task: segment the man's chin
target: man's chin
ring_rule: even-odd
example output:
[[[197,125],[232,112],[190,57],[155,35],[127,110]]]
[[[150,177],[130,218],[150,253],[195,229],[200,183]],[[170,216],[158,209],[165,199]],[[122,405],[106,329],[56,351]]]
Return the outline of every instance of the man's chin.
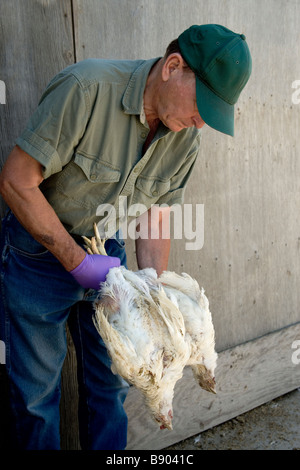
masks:
[[[173,125],[169,125],[165,127],[167,127],[173,132],[179,132],[183,129],[187,127],[182,125],[177,125],[175,124]]]

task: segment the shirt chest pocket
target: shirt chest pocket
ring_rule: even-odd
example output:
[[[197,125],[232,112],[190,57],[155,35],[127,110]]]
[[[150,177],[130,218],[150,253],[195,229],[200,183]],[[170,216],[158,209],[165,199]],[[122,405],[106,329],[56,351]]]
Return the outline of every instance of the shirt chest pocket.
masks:
[[[121,174],[119,170],[112,168],[104,162],[100,161],[96,161],[82,155],[76,154],[74,159],[64,168],[57,181],[57,190],[66,197],[81,206],[88,208],[95,207],[104,202],[109,203],[113,203],[118,194],[118,184],[120,180]]]
[[[154,178],[148,177],[140,176],[136,181],[135,185],[136,189],[134,197],[134,203],[138,202],[140,203],[144,203],[148,208],[158,200],[162,196],[168,192],[170,188],[170,180],[165,181]]]

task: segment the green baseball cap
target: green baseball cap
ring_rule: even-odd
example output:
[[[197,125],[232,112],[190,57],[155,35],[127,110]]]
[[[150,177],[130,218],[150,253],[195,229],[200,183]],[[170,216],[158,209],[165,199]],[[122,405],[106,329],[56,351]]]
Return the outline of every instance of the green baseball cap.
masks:
[[[249,49],[244,35],[235,33],[223,26],[215,24],[195,25],[183,32],[178,38],[179,47],[183,58],[196,75],[196,89],[197,105],[200,116],[209,126],[223,133],[234,136],[234,106],[238,99],[240,94],[250,77],[252,68],[252,61]]]

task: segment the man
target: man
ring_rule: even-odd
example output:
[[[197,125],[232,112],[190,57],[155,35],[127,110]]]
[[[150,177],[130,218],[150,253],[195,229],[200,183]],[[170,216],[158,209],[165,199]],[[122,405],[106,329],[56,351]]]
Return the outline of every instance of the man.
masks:
[[[110,267],[126,263],[124,245],[118,233],[107,233],[111,238],[106,242],[107,257],[85,254],[80,236],[92,234],[93,221],[101,225],[100,206],[109,204],[117,209],[121,195],[127,202],[127,207],[139,202],[148,209],[148,220],[151,225],[151,205],[182,203],[184,189],[197,157],[200,143],[199,131],[205,123],[217,130],[233,136],[234,106],[251,73],[251,58],[245,37],[218,25],[191,26],[170,44],[164,57],[151,60],[124,61],[86,60],[65,69],[52,80],[43,95],[38,107],[9,157],[0,177],[1,194],[11,209],[3,222],[2,239],[1,329],[7,352],[6,363],[10,381],[10,399],[14,419],[13,428],[14,446],[24,449],[59,449],[59,418],[60,374],[66,352],[65,325],[68,320],[76,349],[78,363],[80,440],[83,449],[124,449],[126,445],[127,418],[122,406],[129,386],[120,378],[112,374],[106,350],[93,325],[93,301],[100,282],[104,281]],[[170,239],[137,238],[136,251],[139,269],[152,266],[160,273],[167,268]],[[160,226],[169,215],[169,208],[160,212]]]

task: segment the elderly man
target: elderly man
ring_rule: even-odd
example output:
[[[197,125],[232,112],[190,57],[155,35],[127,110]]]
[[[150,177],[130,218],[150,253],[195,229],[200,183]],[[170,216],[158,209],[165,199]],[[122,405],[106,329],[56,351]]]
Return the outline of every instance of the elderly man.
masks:
[[[251,58],[245,37],[216,24],[190,27],[169,45],[164,58],[130,61],[86,60],[65,69],[52,80],[45,91],[37,108],[8,158],[0,178],[1,193],[10,209],[3,222],[2,238],[1,293],[1,337],[6,343],[6,361],[10,384],[10,396],[13,419],[13,446],[23,449],[60,449],[59,420],[60,375],[66,352],[65,326],[68,321],[76,349],[78,363],[80,440],[83,449],[122,449],[126,448],[127,418],[122,405],[129,387],[120,377],[112,375],[106,350],[92,323],[93,303],[99,283],[104,281],[110,267],[127,264],[124,245],[118,230],[106,243],[107,256],[87,255],[82,245],[81,235],[92,235],[93,222],[100,224],[103,217],[96,210],[105,203],[117,208],[119,198],[123,195],[128,207],[140,202],[148,211],[150,225],[152,205],[182,203],[184,190],[199,151],[201,129],[205,123],[223,133],[233,135],[234,106],[251,73]],[[153,266],[159,273],[167,268],[170,239],[137,238],[136,251],[139,268]],[[170,214],[166,207],[160,214],[160,222]]]

